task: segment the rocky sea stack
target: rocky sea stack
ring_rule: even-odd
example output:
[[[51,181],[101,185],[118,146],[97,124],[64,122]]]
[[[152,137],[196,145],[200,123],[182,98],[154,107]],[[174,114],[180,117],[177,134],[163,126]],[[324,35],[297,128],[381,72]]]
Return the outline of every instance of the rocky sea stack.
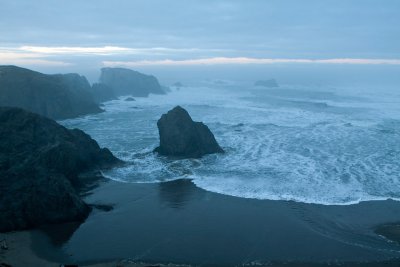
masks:
[[[91,88],[91,92],[95,101],[98,103],[100,103],[108,101],[117,99],[117,97],[113,90],[108,86],[106,84],[100,83],[94,83]]]
[[[157,125],[159,130],[160,142],[160,146],[155,149],[155,151],[162,155],[184,158],[198,158],[206,154],[219,153],[224,153],[223,149],[218,144],[214,136],[207,126],[201,122],[194,122],[187,111],[181,107],[177,106],[164,115],[158,120]]]
[[[134,97],[146,97],[150,94],[165,94],[165,92],[162,88],[157,79],[157,78],[151,75],[147,75],[133,70],[122,68],[102,68],[101,71],[100,82],[106,85],[111,88],[116,96],[128,95],[132,95]]]
[[[57,223],[82,220],[88,215],[90,208],[82,201],[78,193],[78,188],[86,182],[80,175],[85,173],[113,166],[121,162],[107,149],[99,147],[98,143],[82,131],[77,129],[69,130],[52,120],[18,108],[12,108],[0,107],[0,232],[30,228],[49,223]]]
[[[27,69],[14,66],[0,66],[0,106],[19,107],[53,119],[64,119],[71,118],[92,113],[98,113],[103,111],[95,102],[90,92],[91,86],[85,77],[77,74],[64,74],[48,75]]]
[[[125,97],[125,101],[129,102],[136,101],[135,99],[131,97],[127,97],[126,99]]]

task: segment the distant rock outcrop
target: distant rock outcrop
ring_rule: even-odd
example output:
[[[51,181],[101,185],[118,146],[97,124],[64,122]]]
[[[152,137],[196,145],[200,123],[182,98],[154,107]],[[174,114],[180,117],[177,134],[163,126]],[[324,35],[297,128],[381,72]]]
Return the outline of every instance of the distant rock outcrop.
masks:
[[[185,86],[180,82],[176,82],[171,86],[178,87],[179,88]]]
[[[146,97],[150,94],[165,94],[164,90],[163,90],[158,81],[154,76],[142,74],[142,73],[128,69],[122,68],[103,68],[101,71],[100,82],[110,87],[115,92],[116,96],[127,95],[131,95],[135,97]]]
[[[125,101],[130,102],[134,101],[136,100],[132,97],[127,97],[125,100]]]
[[[164,114],[163,114],[157,123],[160,139],[160,146],[155,149],[155,151],[162,155],[184,158],[198,158],[206,154],[219,153],[224,153],[223,149],[218,144],[209,128],[201,122],[194,122],[186,110],[179,106],[178,106]]]
[[[268,80],[262,80],[256,81],[254,85],[256,86],[265,87],[274,88],[279,87],[279,86],[276,80],[274,79],[270,79]]]
[[[103,112],[94,101],[90,93],[90,85],[85,77],[75,74],[66,74],[48,75],[15,66],[0,66],[0,106],[20,107],[53,119],[65,119],[93,113]]]
[[[86,180],[78,175],[83,173],[111,167],[121,162],[107,149],[99,147],[97,143],[82,131],[77,129],[69,130],[52,120],[30,112],[17,108],[0,107],[0,227],[0,232],[30,228],[44,224],[83,220],[88,214],[90,209],[80,198],[77,190]]]
[[[91,88],[91,92],[95,101],[98,103],[100,103],[108,101],[117,99],[117,97],[115,93],[112,88],[111,88],[105,84],[101,83],[94,83]]]

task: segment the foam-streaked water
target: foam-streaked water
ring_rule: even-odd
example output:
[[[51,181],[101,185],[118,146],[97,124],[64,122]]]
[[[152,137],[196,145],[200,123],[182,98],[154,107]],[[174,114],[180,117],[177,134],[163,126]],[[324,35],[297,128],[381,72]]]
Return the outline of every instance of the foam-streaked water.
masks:
[[[392,91],[355,89],[315,88],[284,86],[278,89],[263,89],[241,84],[212,86],[186,87],[165,96],[151,96],[147,98],[137,98],[135,102],[127,102],[122,99],[105,103],[106,112],[72,120],[63,121],[64,126],[82,128],[102,145],[108,147],[117,156],[131,163],[125,167],[107,171],[105,175],[114,180],[136,183],[152,183],[184,178],[192,179],[197,186],[209,191],[246,198],[281,200],[292,200],[301,202],[325,204],[349,204],[370,200],[400,198],[400,95]],[[173,160],[158,156],[151,151],[158,145],[158,132],[156,124],[158,117],[176,105],[180,105],[187,109],[194,120],[202,121],[210,127],[219,143],[228,152],[222,155],[209,155],[201,159]]]

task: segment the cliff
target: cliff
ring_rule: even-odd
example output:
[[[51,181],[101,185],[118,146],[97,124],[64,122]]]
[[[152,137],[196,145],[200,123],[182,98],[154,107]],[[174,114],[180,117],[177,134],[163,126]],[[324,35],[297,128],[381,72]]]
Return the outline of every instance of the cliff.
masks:
[[[0,107],[0,232],[30,228],[49,223],[57,223],[84,220],[91,209],[81,200],[76,190],[86,182],[79,174],[87,172],[108,168],[120,163],[119,159],[115,158],[107,148],[100,148],[96,141],[82,131],[77,129],[69,130],[52,120],[30,112],[17,108]]]
[[[97,113],[102,111],[93,99],[90,93],[90,85],[85,77],[75,74],[66,74],[48,75],[15,66],[0,66],[0,106],[19,107],[56,120],[71,118],[92,113]]]
[[[135,97],[146,97],[150,94],[165,94],[165,92],[160,85],[158,81],[154,76],[150,75],[146,75],[139,72],[128,69],[122,68],[103,68],[101,71],[100,82],[108,86],[112,89],[116,96],[127,95],[131,95]]]

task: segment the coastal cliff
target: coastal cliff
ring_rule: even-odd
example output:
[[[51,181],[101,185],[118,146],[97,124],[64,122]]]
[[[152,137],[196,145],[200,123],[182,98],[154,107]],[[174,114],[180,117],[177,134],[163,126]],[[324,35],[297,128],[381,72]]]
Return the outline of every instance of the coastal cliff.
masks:
[[[160,85],[156,77],[149,75],[143,74],[139,72],[133,70],[122,68],[102,68],[101,71],[100,82],[106,85],[112,89],[116,96],[127,95],[131,95],[135,97],[146,97],[150,94],[165,94],[165,92]]]
[[[77,129],[69,130],[52,120],[36,114],[17,108],[0,107],[0,215],[0,232],[30,228],[49,223],[57,223],[84,220],[91,209],[81,199],[78,193],[78,188],[86,182],[79,176],[84,173],[111,167],[120,163],[119,159],[115,158],[107,148],[100,148],[96,141],[82,131]]]
[[[44,116],[49,118],[58,120],[72,118],[87,114],[103,112],[95,102],[90,92],[90,85],[85,77],[77,74],[64,74],[48,75],[27,69],[14,66],[0,66],[0,106],[15,107],[19,107]]]

